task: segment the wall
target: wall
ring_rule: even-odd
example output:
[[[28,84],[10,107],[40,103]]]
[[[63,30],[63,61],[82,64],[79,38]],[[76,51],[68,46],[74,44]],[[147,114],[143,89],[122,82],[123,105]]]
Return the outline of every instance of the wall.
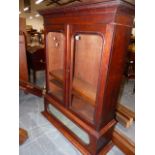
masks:
[[[43,25],[43,19],[40,15],[40,17],[31,19],[27,18],[26,19],[26,25],[32,25],[33,29],[37,29],[39,31],[44,28]]]

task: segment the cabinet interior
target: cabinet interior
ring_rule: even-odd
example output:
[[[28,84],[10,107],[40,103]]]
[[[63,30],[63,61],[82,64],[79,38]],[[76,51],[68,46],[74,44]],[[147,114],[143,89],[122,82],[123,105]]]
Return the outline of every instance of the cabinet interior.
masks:
[[[94,120],[94,115],[96,103],[96,98],[98,81],[100,64],[101,57],[103,44],[103,40],[101,36],[97,34],[81,33],[74,35],[74,38],[72,52],[72,78],[71,99],[71,109],[82,117],[91,122],[95,121]]]
[[[101,36],[97,34],[78,34],[74,36],[73,47],[71,53],[72,60],[71,61],[71,65],[72,65],[70,69],[71,77],[71,81],[70,86],[71,84],[70,109],[72,110],[82,117],[91,122],[93,122],[94,115],[96,102],[97,87],[99,74],[100,62],[103,45],[103,40]],[[62,33],[58,32],[50,32],[47,37],[48,41],[47,48],[48,56],[49,84],[49,92],[59,99],[59,100],[63,101],[64,91],[64,70],[63,66],[64,60],[64,36]]]
[[[64,82],[64,52],[65,48],[64,46],[65,42],[65,38],[63,33],[59,32],[49,32],[47,36],[47,40],[48,44],[47,45],[48,63],[48,72],[49,88],[48,93],[50,93],[57,98],[62,102],[63,102],[64,98],[64,88],[62,85],[60,88],[60,83],[63,84]]]

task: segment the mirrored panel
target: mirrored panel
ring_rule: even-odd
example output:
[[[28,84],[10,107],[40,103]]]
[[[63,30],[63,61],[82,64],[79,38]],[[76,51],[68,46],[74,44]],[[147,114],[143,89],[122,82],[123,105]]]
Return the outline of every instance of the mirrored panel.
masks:
[[[80,140],[86,144],[89,144],[90,142],[89,136],[83,129],[79,127],[73,122],[69,119],[63,114],[53,106],[50,104],[48,104],[48,112],[55,116],[58,120],[76,135]]]
[[[24,43],[23,43],[25,47],[24,51],[22,52],[22,56],[20,56],[20,61],[23,62],[24,58],[22,57],[25,57],[26,61],[27,74],[28,80],[22,80],[22,81],[27,83],[27,85],[31,86],[31,88],[35,87],[37,89],[41,92],[43,88],[45,85],[45,55],[44,36],[44,30],[42,29],[38,29],[34,28],[34,25],[27,25],[26,20],[25,18],[21,17],[19,19],[19,29],[21,34],[22,32],[22,37],[24,37]],[[23,50],[24,49],[19,46],[19,48]],[[24,72],[20,70],[20,73]],[[25,54],[25,55],[23,54],[24,52]]]
[[[39,32],[39,31],[32,28],[27,27],[26,32],[26,46],[27,60],[28,68],[29,82],[41,88],[45,87],[45,54],[44,37],[44,32],[42,31]]]
[[[27,49],[27,59],[29,78],[29,82],[34,84],[35,85],[41,87],[39,88],[43,88],[45,85],[45,50],[43,46],[28,46]]]

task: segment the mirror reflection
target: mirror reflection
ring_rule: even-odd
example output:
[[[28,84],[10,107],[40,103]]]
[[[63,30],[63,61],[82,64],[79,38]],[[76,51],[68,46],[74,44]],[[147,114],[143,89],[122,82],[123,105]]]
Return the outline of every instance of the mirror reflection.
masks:
[[[28,76],[29,82],[33,84],[42,88],[45,86],[45,54],[44,37],[44,32],[43,30],[37,31],[39,30],[35,29],[30,25],[25,25],[25,31],[26,47],[27,67],[28,65]]]

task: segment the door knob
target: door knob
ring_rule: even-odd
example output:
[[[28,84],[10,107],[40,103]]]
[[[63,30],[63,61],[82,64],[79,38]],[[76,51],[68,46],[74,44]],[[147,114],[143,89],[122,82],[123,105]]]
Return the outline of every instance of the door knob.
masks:
[[[81,39],[80,35],[76,35],[75,38],[75,40],[80,40]]]

